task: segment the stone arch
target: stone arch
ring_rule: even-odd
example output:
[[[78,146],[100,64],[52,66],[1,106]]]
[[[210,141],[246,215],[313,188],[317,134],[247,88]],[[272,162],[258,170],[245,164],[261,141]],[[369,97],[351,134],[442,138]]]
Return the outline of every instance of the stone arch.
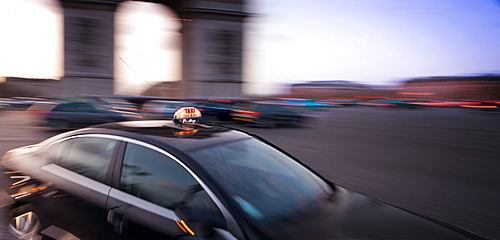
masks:
[[[150,0],[145,2],[161,3],[170,8],[182,19],[182,92],[179,96],[186,97],[241,97],[243,42],[243,21],[246,15],[243,8],[244,0]],[[60,0],[63,6],[64,18],[64,64],[63,93],[68,94],[88,93],[109,95],[113,93],[114,69],[114,13],[118,4],[125,0]]]

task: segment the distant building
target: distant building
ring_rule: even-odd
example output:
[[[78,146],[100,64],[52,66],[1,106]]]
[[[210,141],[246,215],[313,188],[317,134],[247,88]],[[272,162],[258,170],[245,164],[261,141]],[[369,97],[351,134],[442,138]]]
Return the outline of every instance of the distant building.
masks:
[[[322,99],[335,98],[356,98],[360,96],[373,95],[377,95],[379,91],[367,85],[360,84],[347,81],[335,80],[337,81],[311,81],[302,83],[298,83],[291,85],[290,91],[291,97],[308,98]]]
[[[500,76],[471,76],[469,77],[436,77],[413,79],[405,82],[402,86],[399,95],[402,96],[423,99],[461,99],[484,100],[496,100],[500,99]]]
[[[373,86],[354,83],[347,81],[312,81],[301,83],[297,83],[290,86],[290,97],[323,99],[332,98],[350,98],[367,99],[380,97],[406,99],[419,99],[423,100],[442,99],[460,99],[483,100],[500,100],[500,76],[479,76],[457,77],[450,76],[448,77],[431,77],[406,80],[402,85],[389,88],[378,88]]]
[[[35,79],[16,77],[6,77],[5,82],[1,83],[0,92],[0,96],[3,97],[28,96],[35,97],[59,97],[60,91],[60,80],[50,79]]]
[[[38,97],[70,97],[72,96],[67,96],[62,93],[62,84],[61,80],[49,79],[35,79],[16,77],[6,77],[4,82],[0,84],[0,97],[15,97],[19,96]],[[182,96],[182,86],[180,81],[174,81],[170,82],[162,82],[153,86],[152,86],[141,94],[143,96],[166,97],[173,97],[177,98]]]

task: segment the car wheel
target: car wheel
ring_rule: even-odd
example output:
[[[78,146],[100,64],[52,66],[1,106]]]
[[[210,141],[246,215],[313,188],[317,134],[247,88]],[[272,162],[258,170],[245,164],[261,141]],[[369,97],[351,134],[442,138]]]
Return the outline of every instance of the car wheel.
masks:
[[[10,211],[10,220],[7,227],[9,232],[18,239],[26,240],[29,239],[37,240],[42,239],[42,235],[40,233],[40,228],[41,224],[38,216],[29,205],[25,205],[14,209]]]

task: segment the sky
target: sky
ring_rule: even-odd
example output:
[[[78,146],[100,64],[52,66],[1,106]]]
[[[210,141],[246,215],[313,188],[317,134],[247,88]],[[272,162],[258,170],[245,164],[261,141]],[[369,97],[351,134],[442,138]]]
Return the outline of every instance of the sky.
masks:
[[[289,83],[318,80],[345,80],[372,85],[388,85],[412,78],[435,76],[463,76],[493,74],[500,74],[500,1],[494,0],[311,0],[247,0],[248,6],[247,11],[253,14],[245,23],[244,62],[244,92],[251,94],[269,94],[283,91],[282,87]],[[150,85],[162,81],[172,81],[180,79],[180,25],[174,13],[166,7],[134,1],[121,4],[116,15],[116,55],[120,59],[115,64],[117,92],[137,94]],[[58,2],[54,0],[0,0],[0,76],[13,76],[35,78],[59,78],[63,75],[62,56],[62,17]]]

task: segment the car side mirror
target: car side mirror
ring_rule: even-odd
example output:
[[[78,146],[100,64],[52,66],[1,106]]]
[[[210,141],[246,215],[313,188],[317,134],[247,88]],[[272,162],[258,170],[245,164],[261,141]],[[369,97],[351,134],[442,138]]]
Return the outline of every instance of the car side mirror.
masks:
[[[186,194],[182,202],[175,208],[175,212],[178,217],[189,222],[199,224],[206,228],[220,228],[225,227],[225,222],[219,214],[214,213],[214,211],[204,204],[196,201],[192,201],[195,197],[196,193],[203,190],[203,187],[198,184],[190,187],[186,189]]]
[[[176,215],[185,220],[194,223],[199,224],[206,228],[221,228],[225,227],[225,222],[216,214],[210,209],[206,207],[197,205],[182,205],[175,209]]]

